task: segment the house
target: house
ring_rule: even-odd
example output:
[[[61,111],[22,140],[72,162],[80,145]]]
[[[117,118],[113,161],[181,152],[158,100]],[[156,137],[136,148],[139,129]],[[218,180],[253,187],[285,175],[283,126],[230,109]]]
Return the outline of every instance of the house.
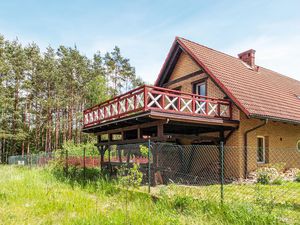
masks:
[[[158,76],[154,86],[143,86],[88,109],[84,110],[84,125],[83,132],[94,133],[98,136],[98,145],[103,155],[109,145],[113,145],[143,142],[147,136],[153,141],[176,143],[182,145],[218,145],[223,142],[228,149],[225,153],[225,166],[230,169],[226,172],[227,176],[245,177],[259,166],[284,161],[286,167],[300,167],[300,82],[255,64],[255,50],[251,49],[240,53],[237,58],[180,37],[176,37]],[[203,150],[202,157],[207,159],[212,156]],[[104,139],[104,134],[108,134],[108,138]]]

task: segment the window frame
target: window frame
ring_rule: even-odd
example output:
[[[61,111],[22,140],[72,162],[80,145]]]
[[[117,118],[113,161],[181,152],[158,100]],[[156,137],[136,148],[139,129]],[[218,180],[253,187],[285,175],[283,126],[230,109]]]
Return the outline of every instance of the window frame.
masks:
[[[266,141],[265,136],[257,136],[256,141],[257,139],[257,145],[256,154],[257,158],[256,160],[258,164],[265,164],[266,162]],[[259,151],[258,147],[259,149],[258,143],[258,139],[262,139],[263,141],[263,161],[258,161],[258,149]]]
[[[300,139],[299,139],[296,144],[296,149],[300,154]]]
[[[201,85],[199,84],[204,84],[205,86],[205,95],[201,95],[203,96],[207,96],[207,78],[206,78],[192,82],[192,86],[193,94],[199,95],[197,92],[197,86]]]

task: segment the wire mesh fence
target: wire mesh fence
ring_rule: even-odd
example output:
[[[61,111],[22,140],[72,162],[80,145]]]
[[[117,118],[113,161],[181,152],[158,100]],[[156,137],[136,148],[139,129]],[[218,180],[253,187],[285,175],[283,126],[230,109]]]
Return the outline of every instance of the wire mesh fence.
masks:
[[[114,177],[121,174],[117,172],[122,168],[132,168],[135,164],[139,165],[139,170],[143,175],[140,190],[147,191],[153,195],[186,196],[202,200],[211,200],[228,203],[235,202],[259,205],[275,211],[284,208],[285,212],[299,218],[300,194],[300,152],[292,148],[276,148],[260,149],[256,147],[236,147],[220,145],[180,145],[169,143],[144,142],[136,144],[106,146],[103,150],[103,155],[85,156],[88,149],[84,149],[81,155],[73,155],[68,152],[52,153],[23,156],[8,156],[8,164],[44,166],[52,160],[59,158],[63,160],[67,170],[73,166],[84,168],[98,168]]]
[[[30,154],[26,155],[22,155],[8,156],[7,161],[8,164],[11,165],[19,165],[38,166],[43,166],[47,165],[49,161],[54,159],[55,157],[55,153],[50,152],[48,153]]]

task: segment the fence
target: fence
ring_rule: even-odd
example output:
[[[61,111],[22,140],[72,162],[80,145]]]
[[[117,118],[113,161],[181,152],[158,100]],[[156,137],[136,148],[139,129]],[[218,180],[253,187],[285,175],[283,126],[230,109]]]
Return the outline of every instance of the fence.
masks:
[[[35,154],[23,155],[8,156],[7,159],[6,163],[10,165],[17,165],[38,166],[44,166],[48,164],[51,160],[54,160],[58,158],[62,159],[65,161],[65,165],[73,165],[73,166],[90,168],[94,167],[96,168],[100,168],[100,160],[99,156],[85,156],[83,151],[82,156],[71,154],[66,151],[60,151],[58,152],[52,152]]]
[[[99,156],[85,157],[87,149],[82,151],[82,156],[75,156],[66,152],[60,155],[65,161],[66,168],[72,165],[85,168],[92,167],[108,171],[112,176],[116,175],[119,168],[124,166],[130,168],[135,164],[139,164],[139,169],[143,174],[143,178],[141,190],[148,191],[154,195],[167,194],[168,196],[177,195],[189,196],[196,199],[207,200],[214,200],[227,203],[234,202],[257,204],[263,207],[267,206],[273,210],[285,207],[285,213],[290,214],[295,217],[299,217],[300,195],[300,152],[293,148],[273,148],[263,149],[226,146],[222,145],[179,145],[168,143],[160,143],[147,142],[138,144],[122,145],[113,145],[106,148],[102,163]],[[34,165],[43,166],[56,156],[52,153],[47,154],[33,155],[23,157],[19,156],[10,156],[8,162],[10,164]]]

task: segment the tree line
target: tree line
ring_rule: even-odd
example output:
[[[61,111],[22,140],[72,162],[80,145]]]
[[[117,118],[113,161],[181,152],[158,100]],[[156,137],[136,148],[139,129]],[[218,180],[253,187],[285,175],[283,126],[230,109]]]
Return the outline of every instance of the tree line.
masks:
[[[60,46],[56,49],[49,46],[43,53],[37,44],[33,43],[23,46],[18,39],[11,41],[0,35],[0,155],[27,154],[42,151],[48,152],[60,148],[65,141],[72,140],[76,143],[84,142],[90,137],[81,132],[82,124],[82,113],[84,109],[142,84],[144,82],[136,74],[128,59],[122,56],[119,48],[115,47],[112,52],[108,52],[103,55],[98,51],[90,58],[80,53],[76,46],[72,47]]]

